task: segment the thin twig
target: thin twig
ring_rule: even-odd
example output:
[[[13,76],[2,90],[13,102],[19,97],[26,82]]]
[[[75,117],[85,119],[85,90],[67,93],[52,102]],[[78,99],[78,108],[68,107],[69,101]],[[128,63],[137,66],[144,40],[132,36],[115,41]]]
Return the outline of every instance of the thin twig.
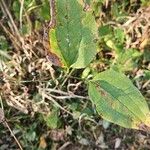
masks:
[[[4,108],[1,96],[0,97],[0,101],[2,110],[4,110]]]
[[[17,144],[20,149],[20,150],[24,150],[23,149],[21,145],[15,136],[13,132],[9,126],[7,122],[7,121],[2,122],[5,124],[3,125],[7,125],[6,126],[9,130],[11,134],[15,140]]]
[[[4,20],[4,18],[7,19],[7,14],[1,2],[0,3],[0,7],[2,11],[4,16],[3,17],[3,19],[1,19],[1,21]],[[7,20],[8,25],[12,33],[14,33],[14,30],[9,20]]]
[[[79,98],[80,99],[90,99],[87,97],[80,96],[76,95],[72,95],[62,96],[57,96],[50,94],[53,98],[60,99],[60,100],[65,99]]]
[[[59,148],[57,149],[60,150],[65,150],[67,146],[73,144],[71,142],[67,142],[65,143]]]
[[[51,93],[52,92],[65,95],[68,95],[68,93],[63,91],[54,89],[48,88],[44,90]]]
[[[50,14],[51,19],[50,20],[47,26],[47,23],[45,28],[45,25],[44,28],[44,32],[43,41],[43,45],[45,46],[46,52],[46,56],[47,54],[47,49],[48,51],[50,47],[49,34],[49,30],[55,27],[56,23],[56,15],[55,4],[55,0],[49,0]]]
[[[66,95],[64,96],[55,96],[51,94],[52,96],[58,99],[64,99],[75,98],[84,99],[88,99],[90,98],[78,95],[71,93],[72,94],[59,90],[47,88],[45,91],[52,93],[53,92],[59,94]]]
[[[14,46],[17,50],[20,50],[21,46],[20,44],[14,35],[11,33],[10,32],[3,24],[2,21],[0,21],[0,25],[6,34],[8,35]]]
[[[61,89],[67,81],[68,79],[71,75],[75,69],[72,69],[68,75],[68,72],[65,76],[65,78],[62,84],[61,85]]]
[[[4,123],[2,124],[7,127],[13,137],[17,144],[20,149],[20,150],[24,150],[23,149],[21,145],[15,136],[13,132],[9,126],[7,122],[4,114],[4,110],[3,103],[0,95],[0,101],[1,105],[0,112],[0,123]]]
[[[67,89],[68,93],[72,93],[74,92],[70,91],[70,87],[74,87],[73,90],[74,91],[76,91],[82,83],[82,81],[81,81],[77,83],[71,83],[70,85],[70,82],[67,86]]]
[[[46,94],[44,92],[40,93],[42,94],[42,96],[49,100],[53,103],[55,103],[53,104],[59,108],[72,116],[73,116],[73,114],[67,110],[65,109],[58,103],[50,96]]]

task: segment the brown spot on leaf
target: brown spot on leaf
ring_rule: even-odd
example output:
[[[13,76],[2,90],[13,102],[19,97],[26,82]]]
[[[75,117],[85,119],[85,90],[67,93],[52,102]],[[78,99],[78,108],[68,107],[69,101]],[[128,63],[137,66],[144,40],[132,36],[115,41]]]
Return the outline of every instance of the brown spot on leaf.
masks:
[[[146,126],[144,123],[140,123],[138,126],[140,130],[142,130],[148,132],[149,131],[150,133],[150,127]]]
[[[60,58],[55,54],[51,52],[49,52],[47,56],[47,58],[53,65],[62,67],[63,65],[61,62]]]

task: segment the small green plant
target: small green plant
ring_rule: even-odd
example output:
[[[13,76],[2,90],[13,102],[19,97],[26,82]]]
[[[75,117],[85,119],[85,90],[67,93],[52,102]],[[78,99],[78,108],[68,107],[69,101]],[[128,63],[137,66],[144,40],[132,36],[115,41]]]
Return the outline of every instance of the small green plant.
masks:
[[[116,64],[109,69],[103,72],[99,73],[94,73],[94,78],[91,80],[87,80],[88,90],[89,95],[90,99],[95,106],[98,113],[101,117],[109,121],[117,124],[124,127],[145,130],[150,126],[150,115],[148,106],[144,98],[138,90],[126,76],[121,72],[129,67],[123,69],[121,68],[120,64],[126,62],[130,57],[132,55],[140,56],[140,54],[132,49],[125,53],[122,48],[124,43],[125,35],[122,29],[117,28],[113,31],[109,26],[102,26],[98,29],[95,19],[93,15],[93,11],[89,5],[85,6],[83,2],[79,0],[57,0],[55,8],[57,13],[56,12],[55,18],[50,18],[55,20],[55,26],[51,27],[49,32],[51,53],[52,52],[57,55],[57,56],[62,63],[64,68],[70,69],[71,68],[78,69],[85,68],[89,67],[91,62],[94,58],[96,56],[97,50],[98,30],[101,39],[105,42],[107,47],[110,49],[114,49],[118,56],[116,59]],[[55,6],[51,6],[53,10]],[[129,66],[134,62],[130,62]],[[54,20],[50,20],[53,22]]]

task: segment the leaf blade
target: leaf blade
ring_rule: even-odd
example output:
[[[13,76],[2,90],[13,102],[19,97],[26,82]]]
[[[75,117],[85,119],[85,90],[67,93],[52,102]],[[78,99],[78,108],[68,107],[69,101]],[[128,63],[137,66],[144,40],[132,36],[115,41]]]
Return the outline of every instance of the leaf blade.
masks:
[[[87,12],[83,11],[83,5],[80,0],[57,0],[56,3],[56,8],[57,12],[56,19],[57,24],[55,28],[55,35],[55,39],[51,37],[54,33],[51,34],[52,31],[50,31],[50,39],[51,47],[52,51],[58,55],[63,61],[64,62],[66,67],[79,68],[83,68],[85,67],[91,62],[95,55],[97,50],[96,44],[94,40],[97,33],[97,28],[96,23],[91,11]],[[54,43],[58,42],[57,43],[57,47],[55,47],[56,44],[52,44]]]
[[[130,80],[124,75],[115,71],[111,70],[107,70],[97,75],[91,82],[89,86],[89,95],[93,102],[96,106],[97,111],[100,113],[101,111],[99,104],[100,102],[105,104],[105,107],[102,109],[107,109],[108,107],[109,111],[108,114],[105,114],[104,119],[107,119],[112,122],[122,126],[125,127],[138,129],[141,123],[143,123],[148,126],[149,126],[149,122],[148,124],[147,121],[149,117],[149,109],[147,104],[145,100],[138,90],[134,87]],[[115,111],[120,114],[124,119],[120,119],[116,120],[113,119],[114,115],[116,115],[112,112]],[[97,92],[97,98],[92,95],[96,94]],[[126,123],[125,120],[129,120]],[[90,94],[94,92],[94,94]],[[125,117],[122,116],[127,116]]]

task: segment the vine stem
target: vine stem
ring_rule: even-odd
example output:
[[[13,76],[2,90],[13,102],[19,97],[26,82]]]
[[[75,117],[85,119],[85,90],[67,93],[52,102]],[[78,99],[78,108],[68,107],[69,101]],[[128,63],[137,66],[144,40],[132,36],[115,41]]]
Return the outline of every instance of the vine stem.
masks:
[[[48,26],[50,29],[55,27],[56,23],[56,13],[55,4],[55,0],[49,0],[50,10],[50,14],[51,18],[50,22]]]

